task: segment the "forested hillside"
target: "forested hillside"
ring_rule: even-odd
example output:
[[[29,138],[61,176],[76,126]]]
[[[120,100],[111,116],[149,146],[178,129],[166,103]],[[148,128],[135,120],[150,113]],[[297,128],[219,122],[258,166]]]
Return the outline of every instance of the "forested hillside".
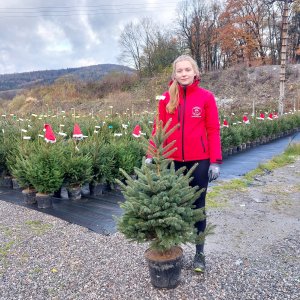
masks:
[[[65,77],[57,80],[52,84],[40,86],[20,91],[12,100],[3,100],[0,104],[0,112],[5,113],[16,113],[20,114],[41,113],[47,110],[61,110],[70,111],[73,107],[78,112],[89,112],[105,114],[113,109],[113,113],[133,113],[145,111],[154,111],[156,103],[155,97],[167,89],[170,78],[171,70],[168,68],[155,76],[142,78],[133,74],[113,72],[103,76],[101,80],[87,82],[83,81],[69,80]],[[201,75],[201,86],[210,90],[215,94],[219,108],[223,111],[243,111],[252,112],[253,106],[258,110],[278,110],[280,65],[272,65],[253,67],[246,67],[242,65],[237,65],[231,68],[207,72]],[[300,64],[288,65],[287,72],[285,110],[300,109]]]
[[[84,81],[86,82],[100,80],[104,76],[112,72],[116,72],[131,73],[135,71],[130,68],[125,66],[113,64],[101,64],[85,67],[71,68],[55,70],[49,70],[26,72],[22,73],[8,74],[4,74],[0,75],[0,91],[5,91],[21,89],[32,87],[39,85],[51,84],[52,83],[59,78],[66,77],[70,80]]]

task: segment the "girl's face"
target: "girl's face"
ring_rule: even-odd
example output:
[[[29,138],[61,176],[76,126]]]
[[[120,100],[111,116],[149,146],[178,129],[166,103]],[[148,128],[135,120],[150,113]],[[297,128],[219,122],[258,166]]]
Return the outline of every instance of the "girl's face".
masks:
[[[179,61],[181,62],[177,62],[175,66],[175,78],[181,86],[182,85],[187,86],[193,83],[194,79],[196,75],[195,71],[193,69],[192,64],[188,61]]]

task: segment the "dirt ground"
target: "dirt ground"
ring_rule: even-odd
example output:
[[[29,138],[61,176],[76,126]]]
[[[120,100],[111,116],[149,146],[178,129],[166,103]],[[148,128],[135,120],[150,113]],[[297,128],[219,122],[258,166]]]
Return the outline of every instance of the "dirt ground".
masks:
[[[298,239],[300,232],[300,158],[298,158],[295,163],[275,170],[268,174],[256,177],[253,183],[242,191],[224,191],[224,193],[218,200],[221,204],[224,203],[224,207],[209,209],[208,216],[208,221],[216,225],[215,234],[207,237],[206,252],[219,252],[238,253],[242,256],[255,255],[264,255],[270,245],[281,244],[283,240],[294,238]]]

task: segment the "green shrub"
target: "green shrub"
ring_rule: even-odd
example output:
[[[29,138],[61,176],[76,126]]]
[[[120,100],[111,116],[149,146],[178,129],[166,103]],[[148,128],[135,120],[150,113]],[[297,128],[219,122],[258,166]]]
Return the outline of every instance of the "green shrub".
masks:
[[[28,177],[29,181],[37,191],[37,192],[41,193],[50,194],[56,191],[61,187],[63,180],[64,174],[62,166],[63,155],[62,148],[60,144],[52,144],[36,143],[36,147],[33,149],[31,154],[28,158],[27,164],[28,168]]]
[[[64,182],[68,187],[80,186],[91,181],[92,177],[92,159],[91,155],[84,153],[76,148],[72,142],[67,145],[66,143],[63,155],[64,155],[63,164],[63,168]]]

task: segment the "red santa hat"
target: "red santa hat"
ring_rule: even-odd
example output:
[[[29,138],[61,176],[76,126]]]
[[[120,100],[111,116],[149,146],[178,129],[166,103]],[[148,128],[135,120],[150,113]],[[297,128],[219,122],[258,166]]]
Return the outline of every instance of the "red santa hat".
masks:
[[[274,118],[278,118],[278,113],[276,112],[274,112],[273,118],[276,119]]]
[[[140,137],[141,133],[141,129],[140,125],[137,124],[134,129],[132,133],[133,136],[137,138]]]
[[[261,120],[263,120],[265,119],[265,117],[264,113],[260,113],[260,116],[256,118],[258,119]]]
[[[243,117],[243,123],[248,124],[250,124],[250,122],[247,116],[245,114]]]
[[[46,142],[54,143],[56,142],[56,138],[50,124],[44,124],[44,129],[45,131],[44,138]]]
[[[223,122],[223,127],[229,127],[229,126],[228,122],[225,118]]]
[[[269,113],[268,118],[269,120],[273,120],[273,114],[271,113]]]
[[[73,134],[73,138],[77,138],[79,139],[83,138],[83,135],[79,126],[76,122],[74,125]]]

